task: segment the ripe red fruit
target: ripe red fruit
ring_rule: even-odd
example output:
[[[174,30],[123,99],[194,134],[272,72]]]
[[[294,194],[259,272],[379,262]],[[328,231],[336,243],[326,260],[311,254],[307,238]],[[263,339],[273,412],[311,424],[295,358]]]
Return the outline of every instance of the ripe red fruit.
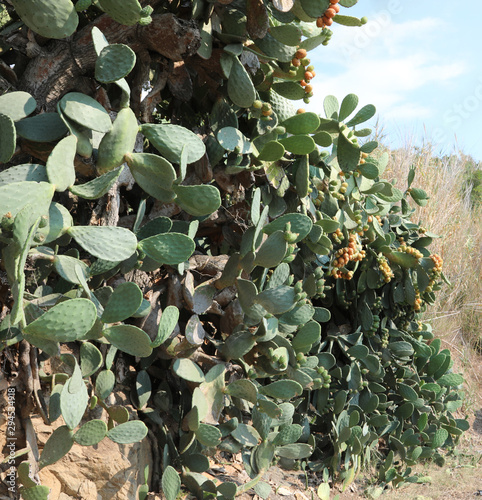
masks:
[[[307,80],[311,80],[313,78],[313,74],[309,71],[306,71],[304,75],[306,81]]]
[[[295,57],[296,58],[293,58],[291,62],[293,66],[298,67],[301,65],[300,59],[299,59]]]
[[[302,59],[306,57],[307,55],[307,51],[304,49],[298,49],[296,53],[295,54],[295,58]]]
[[[333,24],[333,20],[332,19],[327,17],[323,17],[323,21],[324,20],[326,26],[331,26]]]
[[[306,85],[305,90],[306,93],[311,93],[313,91],[313,87],[310,85]]]
[[[316,25],[318,28],[322,28],[326,25],[325,24],[322,17],[318,17],[316,21]]]
[[[339,5],[335,4],[332,4],[330,8],[334,10],[335,10],[336,13],[339,13],[340,9]]]
[[[300,108],[297,110],[297,114],[301,114],[306,112],[304,108]]]

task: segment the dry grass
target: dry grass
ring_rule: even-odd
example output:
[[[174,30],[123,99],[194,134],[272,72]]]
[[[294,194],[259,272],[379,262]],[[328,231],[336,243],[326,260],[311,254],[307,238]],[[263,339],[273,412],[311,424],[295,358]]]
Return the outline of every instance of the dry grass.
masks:
[[[425,315],[425,319],[431,322],[436,336],[440,337],[453,354],[456,369],[463,371],[467,381],[468,397],[467,404],[473,410],[478,409],[482,403],[482,370],[480,361],[480,350],[482,346],[482,209],[471,210],[467,193],[462,192],[463,176],[466,164],[474,160],[461,153],[441,158],[434,157],[430,144],[418,149],[409,144],[404,148],[389,152],[391,160],[383,176],[389,180],[396,179],[396,185],[404,191],[407,186],[406,181],[409,169],[412,165],[416,166],[416,176],[412,187],[421,187],[429,194],[430,199],[427,207],[419,207],[414,204],[416,212],[413,218],[431,231],[441,236],[433,242],[430,248],[432,252],[441,255],[444,261],[444,273],[451,283],[438,293],[438,302],[429,308]]]

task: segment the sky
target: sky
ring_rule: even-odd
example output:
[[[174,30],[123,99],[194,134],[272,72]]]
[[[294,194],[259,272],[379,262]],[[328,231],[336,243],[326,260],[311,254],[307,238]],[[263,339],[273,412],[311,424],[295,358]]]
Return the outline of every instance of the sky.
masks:
[[[358,4],[348,9],[342,7],[340,14],[368,17],[368,23],[361,27],[348,27],[332,24],[333,36],[328,46],[321,46],[308,53],[317,75],[312,81],[314,95],[306,109],[321,113],[324,96],[333,94],[341,101],[346,94],[353,93],[359,96],[359,107],[369,104],[376,105],[378,115],[367,125],[378,126],[385,136],[384,143],[393,148],[431,143],[435,154],[451,154],[460,151],[471,156],[477,161],[482,161],[482,30],[480,23],[482,16],[482,2],[472,2],[468,5],[441,0],[424,0],[416,3],[405,0],[359,0]]]

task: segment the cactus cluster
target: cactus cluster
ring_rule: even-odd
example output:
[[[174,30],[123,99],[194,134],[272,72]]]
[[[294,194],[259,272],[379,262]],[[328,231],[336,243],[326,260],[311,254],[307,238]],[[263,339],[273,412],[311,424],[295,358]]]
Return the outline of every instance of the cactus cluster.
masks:
[[[422,458],[442,458],[438,448],[454,445],[469,424],[455,414],[462,403],[461,376],[452,372],[451,356],[421,317],[445,279],[441,258],[427,249],[435,236],[412,220],[412,203],[426,205],[429,196],[412,185],[416,171],[411,170],[405,193],[382,177],[389,160],[368,137],[371,129],[359,127],[376,115],[372,104],[359,108],[358,96],[349,93],[340,103],[334,95],[325,97],[322,112],[297,112],[293,101],[310,99],[315,71],[306,55],[316,47],[329,43],[331,22],[360,27],[365,20],[338,14],[338,5],[349,9],[357,0],[305,0],[244,3],[236,0],[214,5],[199,1],[178,13],[198,28],[202,42],[196,55],[165,68],[187,68],[186,79],[197,78],[192,100],[179,95],[173,77],[149,122],[142,122],[130,94],[137,54],[127,45],[110,43],[96,26],[90,31],[97,59],[90,78],[117,105],[115,118],[97,99],[79,92],[66,92],[56,103],[56,111],[36,114],[37,101],[27,92],[13,91],[0,97],[0,189],[0,248],[14,303],[0,326],[2,349],[25,339],[49,357],[59,356],[65,369],[41,378],[50,388],[49,418],[65,422],[49,437],[39,461],[44,468],[66,455],[74,444],[93,446],[106,437],[119,444],[138,442],[154,427],[163,449],[161,489],[168,500],[174,500],[184,486],[198,498],[230,499],[252,487],[264,499],[272,493],[261,477],[275,461],[291,467],[303,459],[308,467],[349,484],[378,447],[380,482],[397,485],[416,480],[409,468]],[[135,0],[62,3],[54,13],[44,0],[11,0],[17,14],[35,33],[55,39],[72,35],[79,15],[105,15],[142,33],[154,12]],[[124,223],[115,226],[88,224],[82,211],[118,191],[120,177],[131,173],[134,190],[125,196]],[[241,454],[250,481],[242,487],[231,482],[216,484],[204,474],[209,468],[207,456],[218,450]],[[135,369],[132,397],[140,419],[131,421],[125,408],[108,405],[109,395],[116,390],[115,356],[123,356]],[[15,152],[25,141],[48,153],[31,163],[17,163]],[[24,498],[47,498],[48,491],[22,474]],[[80,342],[79,356],[60,355],[60,343]],[[85,421],[85,412],[100,406],[107,418]],[[199,70],[199,59],[212,62],[213,79]],[[132,280],[139,271],[150,279],[151,288]],[[86,163],[94,167],[88,180],[78,167]],[[153,290],[160,296],[150,301]]]

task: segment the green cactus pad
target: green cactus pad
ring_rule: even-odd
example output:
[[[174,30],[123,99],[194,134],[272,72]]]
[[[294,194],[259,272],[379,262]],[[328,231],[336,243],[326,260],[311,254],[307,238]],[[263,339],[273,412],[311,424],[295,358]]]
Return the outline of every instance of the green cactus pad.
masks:
[[[54,148],[48,158],[46,165],[49,182],[55,186],[56,191],[63,192],[75,183],[75,174],[74,161],[76,152],[77,140],[76,135],[69,135],[60,141]]]
[[[205,146],[201,139],[195,134],[182,126],[170,124],[142,124],[140,130],[160,153],[170,161],[174,163],[180,163],[182,150],[186,145],[188,153],[187,164],[192,163],[200,159],[205,153]]]
[[[256,387],[252,381],[245,379],[239,379],[227,385],[225,393],[233,397],[241,398],[256,404],[257,400],[257,391]]]
[[[97,56],[99,56],[101,52],[105,47],[109,45],[109,43],[104,35],[101,31],[100,29],[95,26],[91,29],[91,33],[92,39]]]
[[[111,17],[117,22],[124,25],[134,25],[142,18],[142,8],[137,0],[125,0],[120,4],[118,0],[99,0],[101,8]]]
[[[433,436],[432,441],[432,445],[431,443],[432,448],[437,448],[442,447],[449,436],[449,434],[447,430],[443,428],[441,428],[436,430]]]
[[[274,437],[273,444],[276,446],[282,446],[294,443],[300,438],[303,430],[301,426],[297,424],[292,424],[284,427],[280,429],[279,433]]]
[[[303,443],[296,443],[283,446],[276,448],[275,454],[280,457],[297,460],[310,457],[313,452],[313,448],[309,444]]]
[[[38,233],[45,237],[43,244],[45,245],[52,242],[64,234],[67,230],[73,224],[72,217],[67,209],[61,204],[56,202],[52,202],[48,210],[47,223],[45,226],[38,229]]]
[[[89,267],[84,262],[77,259],[68,255],[56,255],[53,260],[54,267],[56,271],[62,278],[68,282],[75,284],[81,284],[78,277],[78,272],[76,268],[80,266],[80,272],[84,274],[84,278],[85,277],[89,276]]]
[[[71,92],[63,96],[59,103],[62,112],[71,120],[83,127],[103,133],[109,132],[112,128],[112,123],[109,115],[102,105],[92,98],[84,94],[76,92]]]
[[[355,27],[359,27],[363,25],[362,20],[356,17],[337,14],[333,19],[333,21],[341,25],[346,26]]]
[[[136,250],[137,246],[137,240],[134,234],[129,230],[125,228],[109,226],[73,226],[68,229],[67,233],[74,238],[78,244],[92,255],[100,259],[117,262],[125,260],[132,256]]]
[[[146,238],[140,241],[138,245],[139,249],[157,262],[169,265],[176,265],[186,261],[193,253],[195,248],[195,244],[193,240],[187,236],[179,233],[165,233]]]
[[[111,83],[121,79],[128,75],[135,66],[136,56],[133,50],[125,44],[112,44],[103,48],[96,61],[95,68],[95,78],[102,83]]]
[[[315,311],[313,306],[308,303],[298,306],[297,306],[288,312],[284,314],[280,317],[280,322],[290,325],[301,325],[308,322],[313,316]]]
[[[20,492],[22,499],[27,500],[48,500],[49,494],[51,490],[49,487],[42,485],[37,485],[30,487],[21,487]]]
[[[100,400],[105,400],[112,392],[114,388],[115,384],[115,377],[114,373],[110,370],[102,370],[97,376],[95,386],[95,391]]]
[[[297,50],[295,46],[285,44],[279,41],[268,33],[261,39],[257,39],[255,42],[256,46],[263,51],[263,53],[267,55],[276,59],[281,62],[290,62],[293,58]]]
[[[17,473],[18,479],[25,487],[32,487],[36,486],[36,483],[30,477],[30,463],[26,461],[20,463],[17,469]]]
[[[103,360],[102,354],[96,346],[89,342],[83,342],[80,348],[80,363],[82,375],[84,377],[89,377],[92,375],[102,366]]]
[[[310,181],[310,168],[308,156],[304,155],[298,162],[298,166],[296,171],[295,182],[295,187],[297,193],[300,198],[304,198],[309,195]]]
[[[199,442],[205,446],[211,447],[216,446],[220,443],[222,436],[220,430],[216,427],[212,425],[206,424],[200,424],[199,429],[195,432],[196,438]]]
[[[41,165],[28,163],[11,167],[0,172],[0,186],[24,181],[37,182],[48,182],[48,178],[45,166]]]
[[[73,438],[76,443],[82,446],[93,446],[99,443],[107,434],[107,424],[101,420],[95,419],[85,423],[85,424],[80,427],[78,431],[74,434]]]
[[[205,378],[203,373],[199,366],[188,358],[179,358],[174,361],[172,368],[173,370],[179,377],[192,382],[199,383],[203,382]]]
[[[55,429],[45,444],[40,457],[39,464],[40,469],[52,464],[59,460],[69,452],[74,442],[72,433],[67,426],[62,426]]]
[[[28,334],[32,334],[43,338],[53,340],[57,342],[69,342],[77,339],[81,337],[91,329],[97,316],[97,312],[93,303],[89,300],[82,298],[78,298],[65,301],[56,305],[24,328],[23,331]]]
[[[310,321],[303,326],[298,332],[292,341],[292,345],[295,350],[299,352],[308,352],[313,344],[319,342],[321,335],[321,326],[315,321]]]
[[[247,108],[251,106],[256,98],[256,92],[252,81],[243,65],[238,58],[233,56],[231,70],[229,76],[227,89],[229,97],[234,104],[243,108]]]
[[[235,151],[239,154],[247,154],[252,152],[252,143],[247,139],[245,135],[236,128],[234,127],[228,126],[220,129],[217,134],[217,139],[220,144],[225,150],[230,151]]]
[[[59,139],[68,133],[68,129],[57,112],[51,112],[49,113],[44,113],[31,117],[26,118],[19,121],[15,124],[17,135],[25,139],[35,142],[52,142]]]
[[[270,32],[271,36],[281,43],[285,45],[292,46],[298,46],[301,41],[301,36],[302,34],[300,28],[292,24],[285,24],[287,25],[274,26],[270,28]]]
[[[268,141],[263,147],[258,155],[257,159],[263,161],[270,161],[274,162],[277,161],[283,157],[285,152],[285,148],[280,142],[276,141]]]
[[[36,100],[27,92],[20,91],[16,91],[0,95],[0,113],[8,116],[15,122],[19,121],[28,116],[35,111],[37,104]]]
[[[298,237],[295,239],[294,244],[305,238],[311,231],[313,223],[311,219],[306,215],[295,213],[289,213],[291,214],[286,214],[280,217],[263,227],[263,231],[267,234],[270,235],[277,231],[284,231],[287,223],[291,223],[291,231],[294,233],[298,233]]]
[[[293,116],[282,122],[281,125],[286,128],[286,131],[291,134],[307,134],[312,133],[316,131],[320,125],[320,120],[319,116],[315,113],[311,112],[305,112]]]
[[[302,387],[299,383],[292,380],[279,380],[272,383],[266,386],[259,387],[259,392],[264,395],[278,399],[290,399],[297,396],[301,395],[303,391]]]
[[[186,186],[180,185],[173,187],[173,190],[176,195],[175,202],[181,206],[183,210],[192,215],[197,216],[203,216],[212,214],[221,206],[221,197],[219,191],[215,186],[209,185],[204,185]]]
[[[85,199],[97,199],[101,197],[109,191],[121,174],[123,170],[123,166],[119,168],[111,171],[86,183],[71,186],[70,190],[73,194]]]
[[[291,82],[287,81],[273,84],[272,89],[273,93],[278,94],[283,97],[290,100],[300,100],[304,98],[306,94],[304,88],[297,82]]]
[[[168,306],[162,313],[158,328],[157,336],[152,343],[153,348],[157,347],[161,345],[167,340],[174,330],[179,318],[179,309],[173,306]]]
[[[133,150],[139,128],[135,114],[128,106],[120,110],[112,126],[112,128],[101,140],[98,150],[98,156],[96,166],[98,173],[103,174],[118,167],[124,163],[124,155],[131,152]]]
[[[286,150],[294,154],[301,155],[306,155],[310,153],[316,149],[316,145],[312,137],[308,135],[294,135],[283,139],[279,139],[279,142],[284,146]]]
[[[0,113],[0,163],[4,163],[8,162],[15,152],[16,146],[16,131],[14,123],[12,119],[8,116],[4,114]]]
[[[60,107],[60,103],[57,103],[57,111],[61,119],[67,128],[69,132],[77,137],[77,154],[86,158],[90,158],[93,152],[92,139],[92,130],[83,127],[72,120],[65,115],[62,111]]]
[[[142,421],[138,420],[134,420],[118,425],[107,432],[107,437],[113,441],[119,444],[129,444],[139,442],[143,440],[146,437],[148,430],[147,426]]]
[[[0,217],[10,212],[12,217],[16,216],[24,210],[27,206],[30,207],[26,215],[27,219],[24,231],[29,230],[33,222],[39,217],[48,213],[51,199],[53,194],[54,187],[50,184],[42,182],[41,183],[31,182],[19,182],[5,185],[0,187]],[[16,232],[20,233],[20,218],[16,223],[17,228]],[[26,190],[24,193],[22,189]],[[23,240],[21,244],[25,243]]]
[[[147,357],[152,353],[151,341],[148,335],[142,330],[132,325],[115,325],[104,330],[103,333],[105,337],[109,342],[120,350],[134,356]]]
[[[168,232],[171,230],[173,224],[170,218],[162,216],[156,218],[149,221],[145,224],[137,231],[136,236],[139,241],[149,237]]]
[[[286,254],[288,246],[284,236],[284,231],[274,231],[260,247],[256,254],[254,264],[260,266],[269,268],[278,266],[281,262]]]
[[[164,193],[171,189],[173,183],[177,176],[176,172],[170,162],[158,155],[146,153],[130,153],[125,155],[125,159],[136,181],[142,188],[142,189],[155,198],[158,198],[158,191],[163,197],[170,196]]]
[[[101,319],[104,323],[111,323],[120,322],[132,316],[137,310],[142,302],[143,295],[138,285],[132,282],[125,282],[118,286],[110,297],[104,309]]]
[[[251,447],[256,446],[260,442],[261,438],[257,430],[253,426],[241,423],[240,423],[235,430],[232,431],[231,435],[245,447]]]
[[[62,390],[60,397],[60,405],[62,416],[66,424],[70,429],[74,429],[80,422],[86,410],[88,404],[89,398],[86,386],[81,378],[81,384],[76,392],[71,392],[70,387],[73,383],[73,377],[67,381]]]
[[[11,0],[17,13],[29,28],[44,37],[58,39],[66,38],[74,33],[77,27],[79,20],[77,13],[73,4],[70,0],[59,0],[53,3],[49,0]]]
[[[151,381],[150,377],[146,370],[140,370],[137,375],[136,380],[136,388],[138,403],[138,408],[140,409],[144,408],[147,404],[152,392],[152,388]]]
[[[290,117],[296,114],[296,109],[293,105],[290,100],[289,100],[278,93],[271,89],[269,94],[270,98],[269,101],[272,107],[278,118],[279,122],[283,122]]]
[[[178,473],[172,466],[168,465],[165,469],[162,478],[162,490],[167,500],[176,500],[180,492],[181,488],[181,481],[180,477]]]
[[[110,418],[116,422],[120,424],[127,422],[129,419],[129,413],[126,407],[122,406],[111,406],[113,407],[109,407],[107,411]]]
[[[291,309],[295,303],[294,296],[295,298],[295,293],[292,287],[284,286],[279,286],[281,287],[267,289],[257,295],[254,299],[255,303],[261,304],[270,314],[276,315],[284,313]]]

